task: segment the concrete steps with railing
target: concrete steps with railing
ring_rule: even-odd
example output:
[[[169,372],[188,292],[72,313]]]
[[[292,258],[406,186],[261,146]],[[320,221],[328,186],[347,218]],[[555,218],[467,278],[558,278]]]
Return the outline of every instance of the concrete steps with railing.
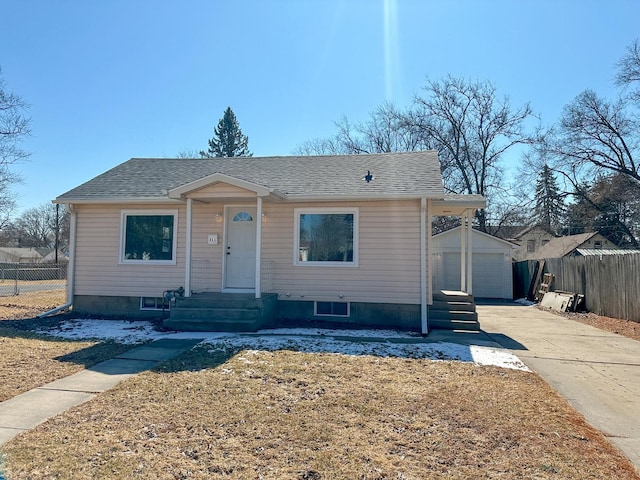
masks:
[[[169,329],[183,331],[255,332],[275,321],[277,311],[277,294],[264,294],[257,300],[254,294],[236,293],[200,293],[187,297],[177,298],[175,303],[171,305],[169,317],[163,321],[163,326]]]
[[[465,330],[476,331],[480,330],[475,304],[473,296],[463,292],[442,290],[433,294],[433,304],[429,306],[428,313],[428,324],[430,329]]]

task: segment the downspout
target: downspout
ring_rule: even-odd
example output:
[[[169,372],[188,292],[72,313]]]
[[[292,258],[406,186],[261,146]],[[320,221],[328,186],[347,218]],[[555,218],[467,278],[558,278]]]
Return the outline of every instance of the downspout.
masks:
[[[461,269],[460,280],[460,291],[465,292],[466,290],[466,252],[467,254],[466,245],[466,218],[467,214],[466,210],[461,216],[461,232],[460,265]]]
[[[256,250],[255,281],[255,298],[257,299],[261,298],[261,254],[262,246],[261,248],[262,228],[262,197],[258,196],[257,199],[257,207],[256,214],[257,218],[256,231]]]
[[[185,253],[185,264],[184,297],[191,297],[191,289],[190,285],[191,281],[191,268],[192,246],[192,213],[193,199],[188,197],[186,206],[187,212],[186,226]]]
[[[472,291],[472,287],[473,261],[472,263],[473,255],[473,214],[474,216],[473,210],[467,210],[468,224],[468,228],[467,232],[468,236],[467,249],[467,283],[466,281],[467,292],[470,296],[474,293]]]
[[[70,213],[70,227],[69,250],[69,261],[67,267],[67,303],[39,315],[38,318],[43,318],[54,314],[72,307],[75,289],[75,276],[76,254],[76,243],[77,221],[77,213],[72,204],[68,204],[67,208]]]
[[[433,305],[433,279],[434,275],[432,263],[432,251],[431,247],[432,243],[431,240],[433,235],[432,222],[432,199],[427,199],[427,210],[426,227],[427,231],[426,235],[427,241],[427,265],[428,269],[427,284],[427,305]]]
[[[427,293],[428,288],[427,267],[427,233],[426,216],[428,215],[427,202],[427,198],[421,198],[420,221],[420,283],[421,305],[421,332],[424,336],[428,334],[428,316]]]

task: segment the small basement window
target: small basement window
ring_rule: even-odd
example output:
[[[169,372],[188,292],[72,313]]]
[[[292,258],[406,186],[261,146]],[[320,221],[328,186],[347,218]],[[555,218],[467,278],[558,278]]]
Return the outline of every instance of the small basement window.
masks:
[[[162,297],[140,297],[140,310],[166,310],[170,309],[170,303]]]
[[[314,316],[331,316],[350,317],[350,304],[347,302],[315,302],[314,311]]]

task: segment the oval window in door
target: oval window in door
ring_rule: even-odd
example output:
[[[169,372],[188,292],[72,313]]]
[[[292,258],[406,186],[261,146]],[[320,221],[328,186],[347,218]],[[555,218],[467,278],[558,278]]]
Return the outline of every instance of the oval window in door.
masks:
[[[240,212],[239,212],[233,217],[233,221],[236,222],[249,222],[253,221],[253,218],[248,212],[242,211]]]

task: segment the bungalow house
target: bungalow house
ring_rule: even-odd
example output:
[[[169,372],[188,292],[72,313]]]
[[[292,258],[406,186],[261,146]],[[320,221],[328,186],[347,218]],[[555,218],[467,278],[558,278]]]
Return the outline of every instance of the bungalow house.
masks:
[[[185,296],[172,304],[166,326],[178,329],[246,329],[273,323],[324,321],[355,325],[374,325],[428,331],[429,306],[433,301],[429,253],[433,215],[458,215],[470,221],[475,210],[486,206],[482,196],[445,195],[436,151],[361,155],[184,159],[132,159],[55,198],[54,202],[67,205],[71,214],[71,234],[68,301],[78,313],[132,316],[157,314],[178,291]],[[242,325],[244,314],[260,319],[251,326]],[[217,325],[206,323],[219,316]]]

